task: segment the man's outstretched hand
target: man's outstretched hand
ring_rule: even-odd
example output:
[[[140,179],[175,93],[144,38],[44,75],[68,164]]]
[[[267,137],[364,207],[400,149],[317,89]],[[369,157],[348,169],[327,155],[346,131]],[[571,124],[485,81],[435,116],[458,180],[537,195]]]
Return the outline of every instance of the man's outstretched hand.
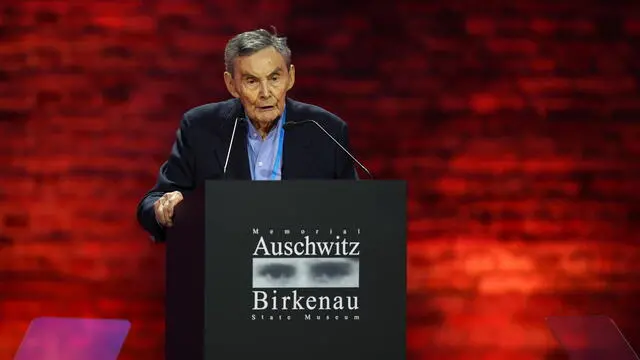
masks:
[[[171,227],[173,224],[173,219],[174,209],[176,205],[180,203],[183,199],[183,194],[179,191],[174,191],[165,194],[155,202],[153,206],[155,214],[156,219],[161,226]]]

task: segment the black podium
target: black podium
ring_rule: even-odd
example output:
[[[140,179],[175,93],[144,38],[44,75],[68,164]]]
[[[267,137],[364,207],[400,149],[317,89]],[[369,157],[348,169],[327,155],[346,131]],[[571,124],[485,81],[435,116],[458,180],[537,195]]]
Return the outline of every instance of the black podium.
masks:
[[[167,232],[166,297],[166,360],[213,359],[217,360],[246,359],[311,360],[404,359],[406,350],[406,184],[402,181],[325,181],[307,180],[269,181],[212,181],[187,196],[175,211],[175,225]]]

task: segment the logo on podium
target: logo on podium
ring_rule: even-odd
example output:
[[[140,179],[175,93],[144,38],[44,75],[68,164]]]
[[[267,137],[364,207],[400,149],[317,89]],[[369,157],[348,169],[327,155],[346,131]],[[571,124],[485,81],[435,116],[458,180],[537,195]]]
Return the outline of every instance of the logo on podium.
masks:
[[[359,307],[360,295],[359,291],[360,279],[360,229],[292,229],[288,228],[276,229],[266,229],[252,228],[251,232],[255,240],[255,245],[252,255],[252,301],[251,320],[286,321],[298,320],[311,321],[349,321],[360,320]]]

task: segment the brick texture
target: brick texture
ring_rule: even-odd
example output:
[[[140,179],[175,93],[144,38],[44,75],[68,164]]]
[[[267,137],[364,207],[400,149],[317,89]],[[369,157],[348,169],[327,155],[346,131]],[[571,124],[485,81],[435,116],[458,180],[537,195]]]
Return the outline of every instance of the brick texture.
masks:
[[[551,314],[607,314],[617,321],[633,346],[640,349],[640,314],[636,305],[640,287],[640,47],[640,7],[631,1],[598,1],[564,2],[527,0],[506,2],[400,0],[383,5],[373,2],[261,1],[217,2],[156,0],[98,1],[22,1],[0,5],[0,338],[0,359],[11,358],[31,318],[48,315],[128,318],[134,323],[121,359],[162,359],[163,331],[163,247],[150,244],[135,222],[135,202],[153,184],[158,167],[167,155],[182,111],[197,104],[228,98],[221,78],[223,46],[228,37],[239,31],[272,25],[289,37],[298,74],[292,97],[328,108],[350,122],[354,150],[378,178],[403,178],[409,182],[408,345],[411,359],[562,359],[543,320]]]

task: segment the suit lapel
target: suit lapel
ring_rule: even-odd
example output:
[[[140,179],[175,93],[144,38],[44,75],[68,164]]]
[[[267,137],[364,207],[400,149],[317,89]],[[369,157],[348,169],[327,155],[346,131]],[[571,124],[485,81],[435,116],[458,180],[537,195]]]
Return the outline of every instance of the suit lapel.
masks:
[[[299,125],[288,130],[285,130],[283,146],[282,173],[282,180],[298,178],[303,177],[305,170],[309,165],[308,158],[308,149],[310,145],[310,137],[306,136],[306,131],[302,127],[307,125]],[[297,106],[293,100],[287,98],[286,103],[286,117],[285,122],[295,122],[303,120]]]
[[[234,137],[227,168],[227,176],[221,176],[224,178],[247,180],[251,180],[251,176],[249,166],[247,146],[247,125],[244,119],[245,116],[240,103],[236,98],[230,110],[225,117],[221,130],[223,141],[223,148],[218,149],[216,152],[223,169],[227,155],[228,149],[232,136]],[[233,130],[237,118],[238,120],[234,136]]]
[[[249,165],[247,145],[247,127],[246,122],[242,121],[239,119],[237,127],[229,161],[229,166],[231,173],[231,177],[242,180],[251,180],[251,175]]]

